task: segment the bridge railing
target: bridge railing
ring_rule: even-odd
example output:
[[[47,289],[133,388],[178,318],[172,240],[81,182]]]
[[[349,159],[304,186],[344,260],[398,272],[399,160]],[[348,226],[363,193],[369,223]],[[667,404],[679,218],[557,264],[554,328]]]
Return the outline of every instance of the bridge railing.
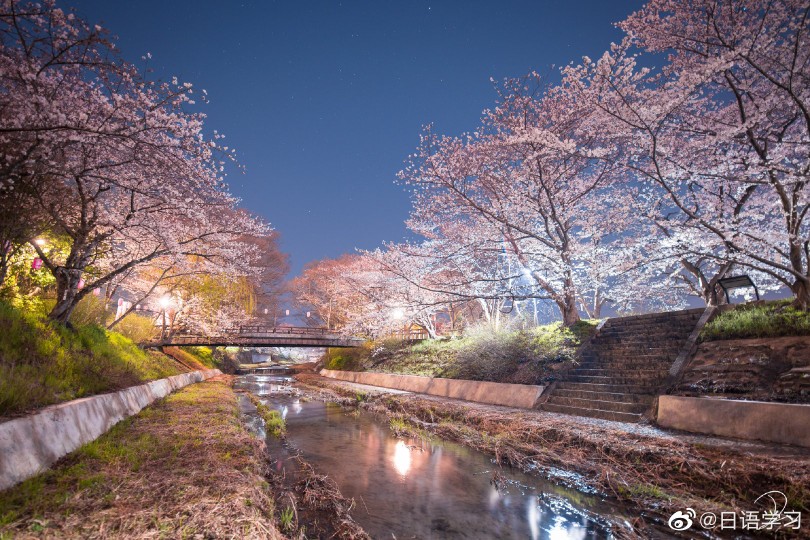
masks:
[[[325,335],[334,333],[327,328],[319,327],[282,327],[260,326],[241,326],[232,334],[237,335],[274,334],[303,335]]]
[[[191,344],[194,345],[201,341],[204,337],[197,335],[185,334],[187,335],[173,335],[165,339],[175,345]]]

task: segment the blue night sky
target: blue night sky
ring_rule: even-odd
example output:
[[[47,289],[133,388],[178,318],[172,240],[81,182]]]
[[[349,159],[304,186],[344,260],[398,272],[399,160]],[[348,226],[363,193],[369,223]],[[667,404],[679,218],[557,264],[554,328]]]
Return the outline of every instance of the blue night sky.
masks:
[[[282,249],[291,255],[292,276],[309,261],[379,246],[383,240],[402,240],[408,234],[403,223],[409,213],[409,196],[394,178],[416,146],[422,125],[432,122],[441,133],[456,134],[475,128],[482,110],[494,104],[495,93],[489,80],[523,75],[532,70],[543,73],[586,55],[597,56],[622,34],[611,25],[641,6],[641,0],[535,1],[420,1],[254,1],[61,0],[62,7],[73,6],[92,23],[99,23],[116,35],[125,58],[134,62],[150,51],[154,76],[167,79],[175,75],[207,91],[211,102],[200,109],[208,115],[207,128],[225,133],[227,145],[234,147],[246,173],[233,171],[227,179],[245,207],[269,220],[282,235]]]

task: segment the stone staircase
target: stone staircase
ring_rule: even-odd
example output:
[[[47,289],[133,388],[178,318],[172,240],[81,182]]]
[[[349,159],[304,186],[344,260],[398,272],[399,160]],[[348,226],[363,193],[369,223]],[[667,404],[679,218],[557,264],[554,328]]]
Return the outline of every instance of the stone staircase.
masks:
[[[537,406],[540,410],[620,421],[637,422],[651,406],[671,367],[704,310],[695,309],[609,319],[594,339],[583,349],[580,364],[566,374],[551,388],[549,400]]]

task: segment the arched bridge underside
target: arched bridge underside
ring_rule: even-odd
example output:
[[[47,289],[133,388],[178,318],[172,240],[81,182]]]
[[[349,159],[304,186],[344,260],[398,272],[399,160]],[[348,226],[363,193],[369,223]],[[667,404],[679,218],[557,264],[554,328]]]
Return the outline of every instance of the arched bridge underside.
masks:
[[[182,335],[176,335],[146,344],[150,347],[175,346],[228,346],[251,347],[325,347],[342,348],[357,347],[364,343],[364,339],[340,335],[323,328],[297,327],[281,327],[277,328],[269,327],[243,326],[218,336]]]

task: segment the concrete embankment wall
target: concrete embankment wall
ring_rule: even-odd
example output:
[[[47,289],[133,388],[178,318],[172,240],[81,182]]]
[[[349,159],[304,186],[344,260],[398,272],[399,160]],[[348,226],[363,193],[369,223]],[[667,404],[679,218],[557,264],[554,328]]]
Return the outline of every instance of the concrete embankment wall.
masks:
[[[220,374],[220,370],[214,369],[182,374],[158,380],[112,393],[83,398],[45,408],[40,412],[29,416],[0,423],[0,490],[10,487],[46,469],[58,459],[100,436],[121,420],[137,413],[156,400],[190,384],[202,381]]]
[[[382,373],[341,371],[324,369],[319,373],[323,376],[345,381],[400,390],[490,404],[524,408],[533,408],[545,388],[541,386],[451,379]]]
[[[659,397],[657,423],[662,426],[692,432],[797,445],[810,448],[810,405],[688,397],[663,395]]]

